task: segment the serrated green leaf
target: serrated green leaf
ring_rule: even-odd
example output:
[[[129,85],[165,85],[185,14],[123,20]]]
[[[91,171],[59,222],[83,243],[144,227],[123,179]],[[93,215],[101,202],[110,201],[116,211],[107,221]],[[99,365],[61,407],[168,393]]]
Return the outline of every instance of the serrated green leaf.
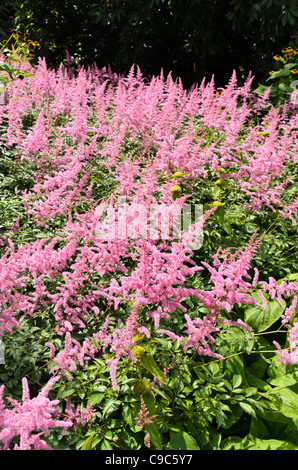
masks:
[[[58,395],[60,399],[70,396],[75,392],[76,392],[77,388],[67,388],[63,389],[63,387],[60,392],[59,391]]]
[[[244,318],[245,323],[252,328],[257,332],[261,332],[266,330],[274,323],[280,318],[286,307],[286,302],[282,299],[280,307],[277,301],[270,301],[269,296],[265,293],[263,294],[267,301],[267,309],[264,309],[262,300],[257,293],[252,293],[252,297],[262,306],[260,307],[253,305],[248,305],[244,306],[245,315]]]
[[[145,426],[146,431],[149,432],[150,436],[150,440],[157,450],[162,450],[163,448],[161,436],[157,427],[156,424],[152,423],[147,423]]]
[[[297,450],[297,447],[292,443],[287,441],[274,439],[261,439],[250,437],[249,437],[244,440],[243,441],[243,449],[256,450]]]
[[[105,418],[117,409],[121,403],[120,401],[115,398],[110,398],[106,403],[103,408],[102,413],[103,419],[105,416]]]
[[[93,440],[95,434],[94,433],[88,437],[80,449],[81,450],[91,450],[91,448]]]
[[[155,397],[150,393],[151,394],[144,395],[143,398],[144,401],[147,409],[149,411],[150,415],[155,415],[156,412],[155,407]]]
[[[200,450],[199,446],[195,440],[191,435],[186,432],[183,431],[178,433],[172,433],[170,441],[169,446],[171,450]]]
[[[167,382],[164,375],[158,366],[155,360],[151,354],[144,354],[140,359],[140,361],[143,367],[147,370],[155,377],[166,386]]]
[[[214,186],[213,189],[213,196],[216,201],[219,198],[221,190],[220,186]]]
[[[240,374],[235,374],[232,379],[232,383],[233,389],[237,388],[241,385],[242,381],[242,378]]]
[[[278,389],[278,391],[276,395],[275,400],[279,409],[284,416],[294,419],[298,419],[298,395],[290,389],[288,388],[281,388],[283,389]]]
[[[132,428],[135,426],[135,419],[134,421],[135,415],[133,409],[128,405],[127,404],[123,404],[123,408],[122,415],[127,424]]]
[[[252,406],[245,402],[239,402],[239,404],[243,410],[255,418],[256,418],[256,414],[254,408]]]
[[[216,211],[215,214],[219,223],[224,230],[230,235],[232,230],[232,228],[225,210],[223,207],[219,207]]]
[[[103,393],[95,393],[88,398],[88,403],[92,405],[96,405],[101,403],[101,402],[105,396]]]

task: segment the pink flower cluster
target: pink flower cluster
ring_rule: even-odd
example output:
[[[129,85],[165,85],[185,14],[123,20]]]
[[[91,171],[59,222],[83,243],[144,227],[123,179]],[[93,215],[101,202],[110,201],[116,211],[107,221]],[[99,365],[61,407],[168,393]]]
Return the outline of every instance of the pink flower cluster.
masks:
[[[218,175],[246,202],[245,209],[260,211],[265,207],[296,224],[298,208],[298,198],[286,203],[285,191],[292,183],[288,168],[297,162],[298,115],[288,113],[287,103],[280,112],[273,108],[264,112],[269,96],[255,97],[251,92],[252,75],[243,86],[238,86],[235,72],[225,88],[218,93],[213,79],[186,91],[180,81],[161,75],[145,82],[139,69],[132,68],[127,77],[102,76],[96,68],[80,69],[76,77],[61,66],[51,71],[41,59],[36,67],[26,66],[33,76],[10,84],[8,105],[1,107],[0,121],[6,116],[6,131],[0,137],[1,143],[14,149],[19,165],[33,165],[38,169],[32,188],[19,195],[30,222],[45,228],[53,221],[60,221],[63,227],[55,236],[18,246],[7,236],[0,247],[3,252],[0,262],[0,337],[22,327],[23,318],[48,308],[56,323],[56,333],[65,338],[64,347],[57,352],[54,342],[46,342],[53,365],[51,372],[71,377],[71,373],[98,354],[109,353],[107,361],[111,376],[113,390],[117,391],[117,369],[121,359],[136,360],[131,351],[136,333],[150,337],[154,334],[165,334],[173,341],[178,340],[186,352],[190,349],[204,355],[222,357],[214,351],[216,334],[224,323],[248,329],[241,320],[230,321],[224,318],[224,312],[231,312],[235,304],[257,304],[250,292],[257,288],[266,309],[265,293],[277,301],[297,294],[298,282],[258,281],[258,270],[252,280],[250,273],[251,262],[264,236],[253,235],[249,243],[240,250],[218,250],[212,263],[195,264],[189,242],[200,234],[202,223],[195,223],[177,241],[171,226],[165,239],[159,239],[159,227],[149,235],[137,210],[128,214],[128,221],[134,232],[123,237],[117,230],[114,237],[110,236],[111,223],[119,220],[114,208],[124,196],[128,207],[159,205],[161,224],[168,220],[165,208],[172,204],[181,209],[193,191],[194,183],[206,184],[211,172]],[[0,438],[6,450],[19,434],[21,443],[14,448],[48,448],[37,432],[48,433],[50,428],[71,426],[71,421],[57,421],[57,401],[50,401],[46,395],[58,377],[50,380],[38,397],[30,400],[27,383],[24,378],[23,405],[13,402],[14,410],[6,409],[2,400],[0,411]],[[293,320],[297,301],[296,297],[284,313],[282,323],[289,327],[290,350],[283,351],[276,345],[284,363],[298,362],[298,325]],[[120,304],[127,306],[127,315],[117,327],[98,309],[99,301],[104,301],[117,312]],[[107,173],[114,183],[114,190],[108,198],[97,200],[93,197],[95,182]],[[173,184],[172,175],[177,170],[186,174],[185,185],[189,191],[173,204],[170,189]],[[95,314],[101,322],[98,331],[82,342],[75,340],[73,331],[85,329],[89,316]],[[188,279],[204,267],[210,274],[210,289],[202,290],[188,287]],[[191,295],[196,296],[208,312],[202,319],[184,307],[183,300]],[[171,330],[171,317],[178,308],[185,314],[184,330],[178,334]],[[203,226],[217,209],[213,209],[204,214]],[[68,406],[68,411],[78,425],[78,414]],[[254,117],[258,117],[258,125],[245,125]],[[146,411],[142,407],[141,424],[146,422]],[[26,119],[34,121],[27,129]],[[209,139],[210,128],[216,140]],[[12,233],[19,229],[18,219]]]
[[[59,413],[57,406],[60,400],[49,400],[48,394],[54,383],[58,381],[61,376],[56,376],[49,380],[37,397],[30,399],[28,383],[26,378],[22,379],[23,389],[22,403],[18,403],[17,401],[7,397],[13,408],[6,408],[3,398],[4,384],[0,388],[0,443],[2,443],[2,450],[7,450],[10,444],[14,438],[19,437],[19,444],[15,442],[14,450],[29,450],[33,449],[40,450],[51,450],[51,448],[45,441],[41,439],[42,434],[49,435],[50,429],[59,427],[65,429],[73,425],[72,420],[61,420],[55,419]]]

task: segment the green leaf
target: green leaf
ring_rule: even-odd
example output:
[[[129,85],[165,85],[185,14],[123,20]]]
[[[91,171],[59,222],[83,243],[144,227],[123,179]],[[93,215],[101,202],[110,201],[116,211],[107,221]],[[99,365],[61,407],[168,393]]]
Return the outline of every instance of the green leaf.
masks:
[[[293,273],[286,276],[285,277],[278,280],[277,283],[279,285],[284,281],[298,281],[298,273],[296,272],[297,273]]]
[[[157,427],[154,423],[147,423],[145,426],[146,431],[149,432],[150,436],[150,440],[157,450],[162,450],[163,448],[161,437],[161,436]]]
[[[219,198],[221,190],[220,186],[214,186],[213,191],[213,196],[216,201]]]
[[[275,378],[267,379],[267,381],[270,385],[284,388],[285,387],[289,387],[294,385],[297,384],[297,378],[296,374],[288,374],[286,375],[280,376]]]
[[[226,212],[223,207],[219,207],[216,211],[215,214],[217,218],[219,223],[224,230],[230,235],[232,230],[231,225],[227,216]]]
[[[252,305],[248,305],[244,306],[245,315],[244,318],[245,323],[252,328],[257,332],[261,332],[266,330],[274,323],[280,318],[286,307],[286,303],[283,299],[281,302],[281,308],[276,300],[269,301],[269,296],[265,293],[263,294],[267,301],[267,308],[266,310],[262,307]],[[257,293],[252,293],[252,297],[261,305],[264,305],[262,300]]]
[[[77,391],[77,387],[72,387],[70,388],[61,388],[61,390],[58,395],[60,399],[70,396],[76,392]]]
[[[156,414],[155,403],[155,397],[150,393],[151,394],[144,395],[143,398],[144,401],[147,409],[149,411],[150,415],[151,416]]]
[[[159,368],[155,360],[152,355],[148,354],[144,354],[140,359],[140,361],[143,367],[147,370],[155,377],[161,382],[165,385],[167,384],[165,377],[162,372]]]
[[[260,417],[256,418],[258,419],[252,418],[251,421],[249,433],[249,434],[255,437],[256,438],[264,438],[269,439],[270,437],[270,433],[267,428],[266,426]]]
[[[269,132],[268,131],[264,131],[259,133],[258,132],[257,136],[268,136],[269,134]]]
[[[181,432],[172,434],[171,437],[170,441],[169,446],[171,450],[200,450],[200,449],[197,443],[193,437],[187,433],[183,431]]]
[[[242,381],[242,376],[239,374],[235,374],[232,379],[232,383],[233,389],[237,388],[241,385]]]
[[[291,93],[293,92],[293,88],[292,88],[289,86],[283,83],[279,83],[278,87],[279,87],[280,90],[287,93]]]
[[[91,450],[92,442],[95,434],[94,433],[88,437],[80,449],[81,450]]]
[[[134,418],[135,418],[135,414],[133,410],[129,405],[125,404],[123,404],[123,409],[122,414],[123,418],[128,425],[132,428],[134,428],[136,424]]]
[[[106,417],[112,413],[118,408],[121,403],[120,401],[115,398],[112,398],[108,400],[103,408],[102,413],[103,418]]]
[[[298,419],[298,395],[290,389],[288,388],[283,388],[278,390],[277,394],[276,401],[280,410],[284,416],[294,419]]]
[[[2,62],[0,62],[0,71],[4,71],[8,73],[10,74],[8,75],[12,75],[14,71],[14,68],[10,66],[6,63]]]
[[[249,436],[249,437],[244,439],[243,442],[243,449],[256,450],[297,450],[297,447],[292,443],[287,441],[274,439],[262,439],[254,438]]]
[[[101,402],[105,396],[104,393],[93,393],[88,399],[88,403],[92,405],[96,405],[101,403]]]
[[[272,73],[268,79],[265,81],[271,80],[275,78],[287,76],[291,75],[290,74],[290,70],[288,69],[284,69],[286,70],[280,70]],[[294,64],[293,65],[294,67]]]
[[[260,85],[254,90],[255,93],[260,94],[262,95],[269,87],[270,86]]]
[[[255,418],[256,418],[256,414],[254,408],[249,404],[245,402],[240,402],[239,404],[244,411],[249,414]]]
[[[247,331],[240,327],[233,326],[229,326],[224,329],[219,333],[218,338],[219,338],[218,343],[223,349],[221,352],[221,354],[225,355],[237,352],[244,351],[248,353],[252,350],[254,343],[254,337]]]

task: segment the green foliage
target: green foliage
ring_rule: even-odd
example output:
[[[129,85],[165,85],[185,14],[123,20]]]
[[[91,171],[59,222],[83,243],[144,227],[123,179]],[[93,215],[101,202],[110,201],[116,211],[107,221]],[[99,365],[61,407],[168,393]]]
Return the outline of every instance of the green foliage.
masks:
[[[18,30],[29,33],[32,38],[40,43],[39,55],[46,58],[48,65],[55,66],[65,59],[65,50],[69,51],[75,62],[84,65],[90,65],[95,62],[100,66],[111,65],[114,72],[127,73],[133,64],[138,64],[145,76],[159,75],[161,68],[167,74],[172,72],[174,77],[181,77],[186,86],[190,86],[195,82],[200,82],[206,75],[208,79],[214,74],[220,85],[230,78],[231,70],[243,65],[246,71],[252,70],[258,80],[264,80],[268,72],[268,67],[275,49],[286,43],[293,32],[298,14],[295,0],[286,0],[281,3],[277,0],[250,2],[242,0],[223,1],[159,0],[146,1],[134,0],[81,0],[60,2],[56,0],[43,1],[39,0],[17,1],[13,3],[16,10],[15,25]]]
[[[69,398],[74,408],[92,407],[94,414],[88,423],[78,423],[75,432],[66,431],[64,435],[55,430],[43,438],[55,449],[106,450],[122,449],[137,450],[146,448],[150,436],[150,449],[163,450],[298,450],[298,389],[297,384],[298,366],[281,366],[271,348],[273,338],[286,345],[287,333],[280,328],[279,320],[290,300],[280,302],[270,300],[266,293],[267,309],[256,290],[249,293],[260,302],[260,307],[248,305],[235,305],[230,315],[230,320],[242,319],[251,327],[251,332],[236,326],[223,327],[216,335],[216,352],[222,355],[224,359],[214,359],[183,351],[183,345],[164,337],[138,338],[138,345],[144,349],[135,362],[127,358],[120,363],[117,375],[118,391],[114,392],[111,387],[110,372],[105,363],[110,353],[105,353],[74,371],[71,378],[63,376],[50,392],[63,403]],[[209,261],[220,246],[238,248],[249,241],[254,231],[266,232],[252,266],[259,268],[261,281],[273,276],[281,281],[297,279],[297,228],[265,207],[261,213],[243,210],[245,199],[231,179],[221,181],[222,171],[215,174],[207,167],[208,179],[192,184],[191,200],[202,203],[205,210],[216,207],[204,232],[203,246],[193,259]],[[58,350],[63,342],[53,334],[56,326],[52,307],[43,306],[33,318],[27,317],[17,335],[5,335],[5,364],[0,366],[0,381],[5,384],[6,393],[16,399],[21,399],[20,377],[28,377],[33,394],[48,378],[53,365],[44,341],[53,341]],[[58,216],[51,220],[48,229],[35,225],[26,213],[15,192],[33,187],[36,167],[26,162],[19,165],[16,148],[2,146],[0,156],[0,170],[2,178],[0,182],[0,224],[1,237],[9,236],[16,245],[51,236],[64,226]],[[113,177],[98,161],[90,162],[93,197],[97,199],[108,196],[116,186]],[[151,385],[151,392],[142,394],[148,414],[143,429],[137,422],[142,405],[139,384],[144,385],[144,381]],[[196,297],[191,297],[182,301],[191,315],[201,316],[207,313]],[[209,280],[207,271],[200,271],[187,282],[195,288],[207,289]],[[82,340],[96,330],[100,319],[90,317],[85,329],[74,333],[74,339]],[[114,326],[131,305],[127,304],[116,311],[109,305],[110,324]],[[173,331],[182,329],[182,312],[178,309],[171,316]],[[220,137],[217,131],[209,129],[206,135],[207,142],[216,142]],[[189,190],[187,174],[175,176],[185,191]],[[62,277],[54,276],[47,286],[50,292],[54,292]],[[297,193],[297,182],[288,185],[287,195],[290,201]],[[31,128],[36,118],[32,115],[26,115],[23,123],[25,128]],[[137,148],[140,142],[129,142],[123,152],[129,155],[131,148]],[[106,281],[93,273],[89,282],[102,284]],[[10,231],[19,215],[20,227],[16,233]],[[108,307],[104,301],[97,306],[104,313]],[[67,410],[60,404],[61,416],[67,416]],[[81,295],[85,295],[88,284],[82,286]],[[3,119],[1,131],[5,131],[6,123]],[[1,256],[5,249],[5,244],[0,250]],[[25,287],[30,291],[30,283]]]
[[[270,97],[274,105],[279,105],[287,101],[296,88],[293,84],[298,78],[298,34],[296,33],[293,38],[288,47],[282,48],[282,55],[277,54],[273,57],[276,63],[276,70],[270,70],[267,82],[269,81],[271,85],[260,85],[255,91],[258,93],[262,94],[270,87]],[[294,102],[296,103],[297,98],[293,98]]]
[[[0,6],[0,40],[5,39],[9,36],[10,32],[10,30],[13,26],[13,20],[15,13],[15,2],[12,0],[2,0]]]

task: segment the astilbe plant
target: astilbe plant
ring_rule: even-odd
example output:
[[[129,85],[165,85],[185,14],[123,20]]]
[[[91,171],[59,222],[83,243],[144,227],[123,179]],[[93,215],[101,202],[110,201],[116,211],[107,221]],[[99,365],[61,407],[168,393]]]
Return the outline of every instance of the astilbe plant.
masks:
[[[55,382],[59,380],[59,375],[51,378],[42,390],[37,397],[30,399],[28,383],[26,378],[22,379],[23,389],[22,403],[18,403],[16,400],[6,397],[14,408],[7,408],[4,403],[3,398],[4,384],[0,389],[0,440],[3,444],[2,449],[4,450],[8,449],[10,444],[13,439],[19,436],[19,443],[14,444],[14,450],[29,450],[33,449],[42,450],[48,450],[52,448],[40,437],[44,434],[49,435],[51,428],[59,427],[65,429],[73,425],[72,421],[60,420],[56,418],[59,413],[57,406],[60,400],[49,400],[48,394]],[[42,430],[36,434],[33,432]]]
[[[172,205],[181,210],[198,186],[208,186],[209,173],[221,175],[223,187],[233,189],[246,212],[269,210],[295,224],[297,217],[297,198],[290,201],[283,197],[293,178],[289,169],[297,160],[297,115],[288,113],[286,103],[282,111],[271,108],[265,115],[267,96],[256,98],[250,90],[253,77],[249,76],[243,87],[238,87],[235,72],[226,88],[218,94],[213,80],[186,91],[180,81],[174,82],[171,77],[154,77],[148,82],[132,68],[127,77],[99,77],[98,68],[81,69],[72,77],[61,65],[57,71],[49,70],[43,59],[38,65],[27,69],[34,76],[11,83],[9,90],[9,104],[0,111],[8,124],[1,138],[3,145],[15,148],[15,157],[20,165],[32,165],[38,170],[31,188],[20,194],[26,215],[33,224],[43,228],[56,227],[54,236],[16,246],[10,237],[0,260],[1,335],[13,333],[27,316],[36,316],[45,308],[52,312],[55,332],[64,345],[58,352],[54,341],[44,341],[51,361],[50,373],[55,374],[37,398],[30,400],[26,380],[24,386],[23,406],[13,401],[14,411],[3,406],[0,413],[0,438],[6,450],[16,435],[21,435],[20,448],[47,448],[46,444],[33,431],[48,433],[50,427],[68,427],[72,423],[49,418],[56,415],[56,401],[50,402],[45,395],[60,376],[72,377],[72,372],[100,355],[105,358],[111,377],[113,390],[117,392],[117,371],[121,359],[137,362],[132,352],[136,334],[151,338],[158,334],[179,342],[185,354],[191,349],[200,355],[223,358],[216,350],[216,335],[224,325],[233,325],[250,333],[250,329],[239,317],[232,321],[229,316],[235,305],[260,305],[251,294],[255,288],[265,304],[265,291],[273,298],[288,298],[298,291],[298,282],[259,281],[257,268],[253,280],[250,274],[251,264],[266,233],[253,235],[244,247],[234,252],[230,249],[217,251],[212,264],[196,257],[188,241],[199,234],[203,224],[195,224],[177,240],[170,229],[166,240],[145,231],[143,223],[130,208],[142,207],[150,213],[150,206],[159,207],[161,220],[167,220],[167,208]],[[298,362],[297,322],[290,322],[296,306],[295,299],[282,318],[289,328],[289,350],[284,351],[275,343],[282,363]],[[124,196],[127,206],[129,227],[134,229],[133,236],[116,234],[112,238],[109,230],[119,215],[114,208]],[[105,198],[96,192],[93,176],[99,170],[114,181],[114,192]],[[177,170],[188,177],[183,180],[184,193],[174,203],[171,197],[172,175]],[[209,273],[211,287],[207,289],[189,287],[189,279],[204,268]],[[97,306],[103,301],[116,312],[121,308],[128,308],[117,327]],[[183,300],[195,296],[208,313],[201,317],[186,309]],[[80,342],[74,335],[86,329],[90,316],[96,315],[101,326]],[[171,320],[178,309],[184,314],[184,327],[179,333],[173,329]],[[203,226],[211,223],[219,208],[215,206],[204,214]],[[24,121],[29,114],[34,122],[27,130]],[[206,145],[211,128],[217,137]],[[252,118],[259,120],[256,126],[245,126]]]

